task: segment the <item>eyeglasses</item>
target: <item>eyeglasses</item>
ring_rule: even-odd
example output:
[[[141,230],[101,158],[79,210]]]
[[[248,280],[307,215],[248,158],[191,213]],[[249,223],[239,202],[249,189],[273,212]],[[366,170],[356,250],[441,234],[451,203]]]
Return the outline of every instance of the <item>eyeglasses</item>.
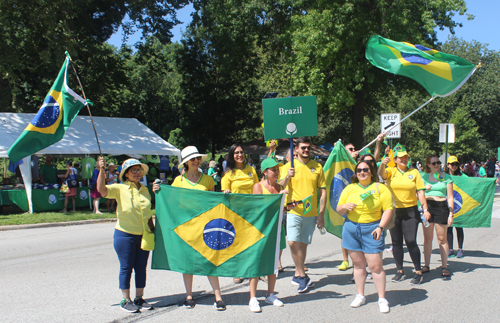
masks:
[[[130,172],[134,174],[142,172],[142,168],[132,168],[131,167]]]
[[[299,149],[304,150],[310,150],[310,146],[301,146],[303,147],[299,147]]]
[[[443,164],[442,163],[441,161],[438,161],[436,162],[429,163],[434,166],[439,165]]]
[[[236,151],[235,150],[234,155],[244,155],[244,151]]]
[[[356,173],[363,173],[361,172],[369,173],[370,171],[370,169],[368,168],[357,168],[356,171]]]
[[[459,165],[460,164],[455,162],[450,164],[451,166],[455,166],[458,167]]]
[[[353,147],[346,148],[350,151],[355,151],[355,148],[354,147]]]

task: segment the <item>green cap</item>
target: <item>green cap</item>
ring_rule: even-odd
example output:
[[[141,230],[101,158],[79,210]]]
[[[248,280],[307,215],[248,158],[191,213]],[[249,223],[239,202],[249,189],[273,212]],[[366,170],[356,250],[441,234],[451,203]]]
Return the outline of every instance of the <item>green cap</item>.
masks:
[[[274,167],[278,165],[279,166],[284,165],[281,163],[276,162],[273,158],[268,158],[263,161],[262,160],[261,167],[261,171],[263,171],[269,168],[270,168]]]

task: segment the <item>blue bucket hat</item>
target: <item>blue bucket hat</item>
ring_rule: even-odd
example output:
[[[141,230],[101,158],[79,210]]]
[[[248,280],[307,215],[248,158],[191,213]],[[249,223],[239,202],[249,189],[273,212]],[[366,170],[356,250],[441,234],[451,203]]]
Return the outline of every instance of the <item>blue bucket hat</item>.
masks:
[[[145,164],[141,163],[139,160],[135,159],[128,159],[124,161],[122,165],[122,169],[119,177],[122,182],[125,182],[124,175],[128,168],[132,167],[133,166],[140,165],[142,169],[142,173],[141,176],[142,176],[146,175],[149,169],[149,167]]]

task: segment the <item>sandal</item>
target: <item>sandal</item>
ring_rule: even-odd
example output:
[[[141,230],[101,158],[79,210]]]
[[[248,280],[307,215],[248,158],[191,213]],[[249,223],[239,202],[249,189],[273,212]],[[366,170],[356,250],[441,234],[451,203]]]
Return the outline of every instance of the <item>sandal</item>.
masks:
[[[441,271],[441,275],[444,277],[449,277],[450,275],[450,273],[448,269],[446,268],[442,268]]]
[[[278,272],[284,272],[284,268],[280,265],[279,267],[278,265]]]
[[[430,271],[430,270],[429,266],[422,266],[421,269],[422,273],[426,273]]]

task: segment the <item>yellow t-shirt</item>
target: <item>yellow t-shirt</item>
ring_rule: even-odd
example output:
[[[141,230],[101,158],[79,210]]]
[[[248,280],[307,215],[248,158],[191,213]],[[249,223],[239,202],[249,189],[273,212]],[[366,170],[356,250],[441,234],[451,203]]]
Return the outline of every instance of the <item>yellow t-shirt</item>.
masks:
[[[403,173],[396,167],[388,167],[386,170],[388,175],[387,178],[387,185],[395,200],[397,208],[408,208],[417,205],[418,199],[416,193],[420,190],[425,190],[425,186],[421,176],[418,170],[412,168]]]
[[[294,162],[295,175],[289,181],[287,187],[289,191],[287,195],[287,203],[291,203],[293,200],[300,201],[309,196],[312,196],[312,208],[310,212],[303,216],[303,205],[301,204],[288,212],[301,216],[310,217],[318,216],[318,188],[326,188],[326,183],[322,165],[310,159],[307,164],[302,164],[297,158]],[[283,170],[280,174],[285,175],[279,180],[283,180],[291,166],[291,162],[283,166]]]
[[[381,220],[382,212],[388,210],[393,209],[391,193],[387,187],[379,182],[377,191],[377,183],[373,183],[364,189],[359,183],[353,183],[344,188],[339,198],[338,205],[343,205],[347,203],[360,203],[353,209],[355,210],[347,212],[347,217],[352,221],[358,223],[370,223]],[[360,195],[371,192],[371,195],[363,200]]]
[[[253,185],[259,182],[257,174],[255,170],[252,166],[246,165],[243,170],[237,169],[227,171],[222,178],[221,183],[222,191],[229,189],[232,193],[251,194],[253,193]]]
[[[107,198],[112,199],[116,199],[117,203],[117,222],[115,227],[117,230],[136,235],[142,235],[144,229],[141,219],[143,219],[146,229],[148,226],[147,221],[152,217],[151,208],[151,197],[147,187],[142,184],[139,190],[133,182],[127,181],[125,183],[106,185],[108,192]]]
[[[204,174],[201,174],[200,178],[197,183],[193,183],[186,178],[185,175],[177,176],[171,186],[176,187],[178,187],[190,189],[194,189],[204,191],[210,191],[214,188],[215,184],[215,183],[212,177]]]

